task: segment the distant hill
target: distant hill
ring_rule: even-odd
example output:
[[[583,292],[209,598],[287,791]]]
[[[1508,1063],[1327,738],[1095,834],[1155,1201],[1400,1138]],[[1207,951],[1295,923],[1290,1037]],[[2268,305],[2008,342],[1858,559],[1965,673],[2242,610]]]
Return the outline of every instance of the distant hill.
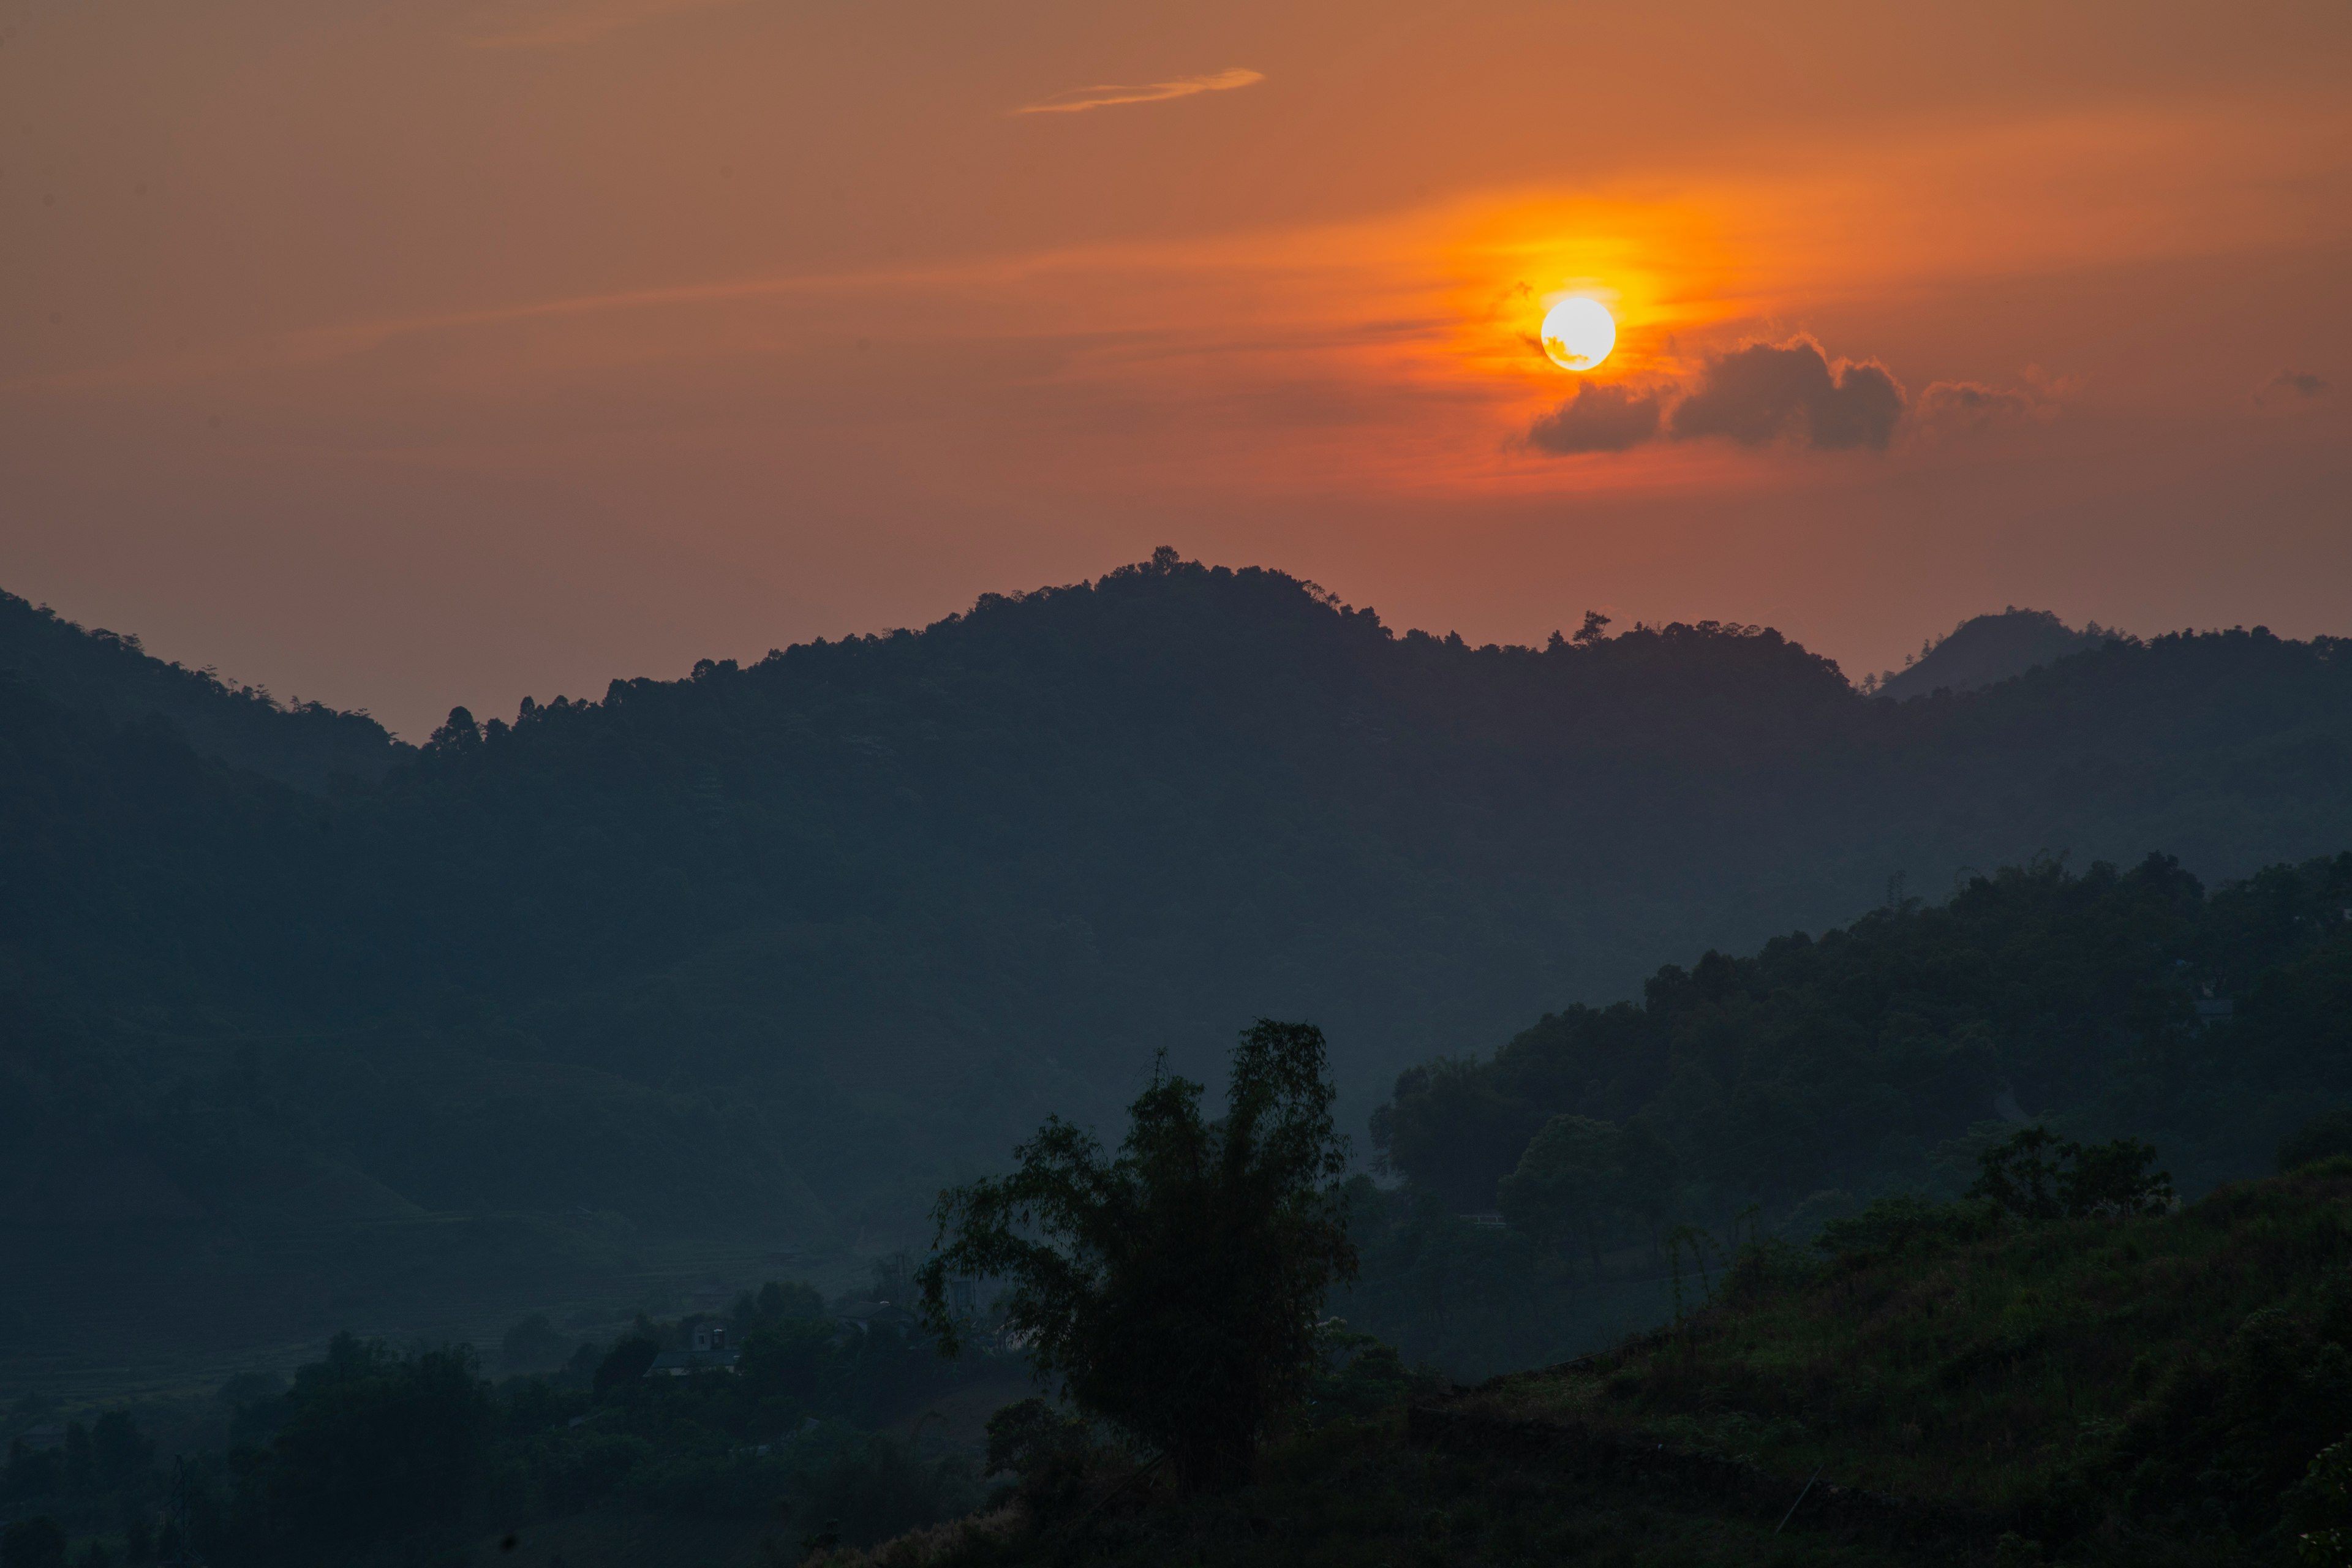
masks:
[[[2011,607],[1999,614],[1979,616],[1961,623],[1950,635],[1929,643],[1920,658],[1899,672],[1890,672],[1876,684],[1875,693],[1899,701],[1948,688],[1955,692],[1974,691],[2074,654],[2098,647],[2113,634],[2094,625],[2080,631],[2068,627],[2050,612]]]
[[[340,778],[352,784],[373,784],[409,750],[364,713],[340,711],[312,700],[288,707],[262,689],[228,685],[209,669],[193,669],[147,655],[137,637],[84,627],[15,595],[0,592],[0,679],[11,679],[68,709],[117,722],[162,718],[199,753],[310,790],[326,790]]]
[[[926,1237],[919,1218],[944,1178],[994,1163],[1049,1110],[1099,1121],[1136,1092],[1158,1053],[1201,1077],[1255,1016],[1309,1016],[1326,1027],[1354,1125],[1409,1063],[1491,1047],[1547,1011],[1630,995],[1659,964],[1840,921],[1884,900],[1897,872],[1919,893],[2045,851],[2132,864],[2160,848],[2211,880],[2352,845],[2352,664],[2342,643],[2240,632],[2111,642],[1982,692],[1875,703],[1826,660],[1762,627],[1674,624],[1507,648],[1391,627],[1281,573],[1185,563],[1171,551],[1091,583],[982,600],[927,629],[813,643],[480,721],[462,712],[370,784],[310,760],[268,769],[197,720],[242,714],[270,738],[312,722],[387,752],[364,718],[303,718],[206,683],[188,721],[120,695],[173,677],[127,644],[37,623],[47,674],[0,687],[0,1207],[13,1257],[121,1257],[128,1232],[65,1223],[52,1194],[79,1185],[123,1225],[163,1223],[189,1258],[188,1314],[226,1279],[253,1292],[206,1333],[295,1332],[334,1310],[356,1326],[404,1332],[433,1291],[463,1291],[465,1272],[398,1249],[483,1247],[500,1267],[643,1272],[697,1247],[847,1255]],[[103,1276],[58,1266],[0,1274],[0,1335],[121,1337]],[[17,1124],[45,1128],[40,1157],[11,1152]]]

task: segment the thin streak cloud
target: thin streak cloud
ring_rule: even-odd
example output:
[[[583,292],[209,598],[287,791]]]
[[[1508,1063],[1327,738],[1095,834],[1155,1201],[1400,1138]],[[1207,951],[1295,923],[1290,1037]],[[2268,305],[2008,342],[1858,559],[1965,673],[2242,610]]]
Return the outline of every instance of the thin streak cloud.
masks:
[[[1040,102],[1023,106],[1013,112],[1018,114],[1072,113],[1110,106],[1163,101],[1203,93],[1233,90],[1265,80],[1263,72],[1234,67],[1222,71],[1159,83],[1137,85],[1102,85],[1076,89]]]

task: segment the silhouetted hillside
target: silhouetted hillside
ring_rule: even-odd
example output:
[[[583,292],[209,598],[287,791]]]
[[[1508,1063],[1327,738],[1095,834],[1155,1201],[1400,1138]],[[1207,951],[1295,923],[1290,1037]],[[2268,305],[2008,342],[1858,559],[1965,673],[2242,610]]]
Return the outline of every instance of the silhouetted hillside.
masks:
[[[2080,632],[2067,626],[2049,612],[2011,608],[2000,614],[1976,616],[1961,623],[1949,636],[1930,643],[1918,658],[1898,673],[1890,671],[1874,688],[1876,694],[1901,700],[1947,688],[1956,692],[1974,691],[2065,657],[2099,646],[2108,635],[2095,626]]]
[[[398,1263],[399,1247],[457,1247],[442,1215],[530,1215],[550,1258],[588,1271],[694,1237],[833,1247],[911,1232],[944,1177],[992,1163],[1046,1110],[1092,1118],[1125,1101],[1160,1048],[1195,1073],[1252,1017],[1312,1017],[1328,1030],[1354,1124],[1409,1062],[1491,1046],[1548,1010],[1629,994],[1659,963],[1851,918],[1902,871],[1918,891],[2045,850],[2133,863],[2156,847],[2217,879],[2352,844],[2352,673],[2339,644],[2240,633],[2114,642],[1982,693],[1895,704],[1858,696],[1832,664],[1759,627],[1672,625],[1509,649],[1392,630],[1276,572],[1214,570],[1162,554],[1092,584],[996,597],[925,630],[812,644],[478,723],[462,713],[373,786],[306,793],[210,762],[177,731],[16,686],[0,697],[0,863],[16,892],[0,931],[0,1064],[28,1119],[77,1129],[89,1190],[171,1204],[278,1246],[285,1192],[310,1194],[308,1224],[423,1211],[370,1242],[371,1279],[460,1279]],[[0,1210],[36,1221],[62,1174],[49,1163],[0,1196]],[[318,1294],[392,1308],[392,1286],[334,1286],[347,1264],[316,1254]],[[281,1290],[249,1311],[310,1321]],[[48,1294],[14,1308],[51,1332]]]
[[[408,750],[364,713],[338,711],[316,701],[283,706],[260,689],[229,686],[209,669],[194,670],[146,655],[137,637],[85,628],[14,595],[0,592],[0,679],[10,678],[68,708],[122,723],[155,717],[170,721],[199,752],[307,789],[325,790],[341,775],[352,784],[373,783]]]

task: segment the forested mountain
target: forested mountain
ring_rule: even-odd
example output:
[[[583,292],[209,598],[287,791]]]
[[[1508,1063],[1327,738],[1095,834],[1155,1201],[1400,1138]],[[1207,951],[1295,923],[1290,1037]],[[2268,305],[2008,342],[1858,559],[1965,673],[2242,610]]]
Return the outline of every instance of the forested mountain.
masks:
[[[1893,875],[1920,892],[2045,851],[2134,864],[2154,848],[2210,880],[2352,845],[2352,664],[2342,643],[2239,633],[2112,641],[1980,693],[1895,702],[1859,695],[1832,665],[1765,629],[1716,625],[1586,628],[1538,649],[1392,630],[1280,573],[1202,567],[1168,552],[1091,584],[997,597],[927,629],[806,645],[478,723],[463,712],[373,782],[264,765],[270,748],[205,741],[201,725],[56,675],[0,686],[0,1211],[29,1268],[0,1286],[0,1334],[127,1333],[106,1304],[125,1226],[186,1312],[242,1281],[208,1336],[397,1327],[488,1275],[558,1268],[577,1280],[647,1269],[681,1236],[823,1248],[904,1236],[945,1177],[992,1164],[1047,1110],[1094,1117],[1128,1099],[1160,1047],[1195,1073],[1255,1016],[1311,1017],[1328,1031],[1354,1126],[1408,1063],[1492,1047],[1547,1011],[1628,995],[1660,963],[1839,921],[1884,900]],[[328,717],[247,704],[269,745]],[[64,669],[143,655],[119,640],[50,661]]]

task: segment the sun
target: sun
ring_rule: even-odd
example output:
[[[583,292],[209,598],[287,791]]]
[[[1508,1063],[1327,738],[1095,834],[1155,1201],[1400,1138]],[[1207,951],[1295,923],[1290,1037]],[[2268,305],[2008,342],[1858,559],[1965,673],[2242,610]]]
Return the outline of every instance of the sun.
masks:
[[[1564,369],[1580,372],[1593,369],[1609,356],[1616,340],[1616,325],[1608,310],[1594,299],[1573,295],[1556,303],[1544,318],[1540,331],[1542,348],[1550,360]]]

